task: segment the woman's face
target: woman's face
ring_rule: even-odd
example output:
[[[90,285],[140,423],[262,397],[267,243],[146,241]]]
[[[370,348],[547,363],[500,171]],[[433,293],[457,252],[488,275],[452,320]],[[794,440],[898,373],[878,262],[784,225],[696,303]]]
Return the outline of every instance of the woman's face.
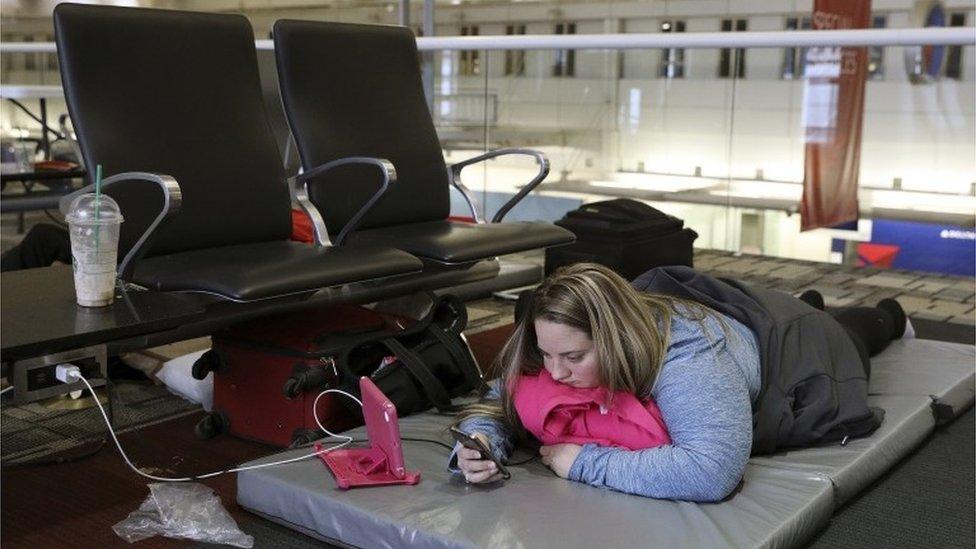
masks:
[[[579,388],[594,388],[599,386],[599,374],[600,366],[593,341],[585,332],[566,325],[540,319],[534,322],[537,339],[538,349],[543,358],[544,366],[554,380]]]

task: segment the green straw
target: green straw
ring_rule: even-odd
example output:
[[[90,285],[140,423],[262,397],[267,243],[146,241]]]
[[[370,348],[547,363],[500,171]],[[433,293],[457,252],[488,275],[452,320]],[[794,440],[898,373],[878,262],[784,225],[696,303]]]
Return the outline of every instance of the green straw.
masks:
[[[96,214],[96,219],[99,219],[98,213],[100,201],[100,188],[102,176],[102,165],[98,164],[96,168],[95,190]]]
[[[95,219],[96,223],[95,232],[95,246],[96,254],[99,249],[99,232],[100,227],[97,223],[100,218],[100,208],[101,192],[100,188],[102,176],[102,165],[98,164],[96,167],[95,188]]]

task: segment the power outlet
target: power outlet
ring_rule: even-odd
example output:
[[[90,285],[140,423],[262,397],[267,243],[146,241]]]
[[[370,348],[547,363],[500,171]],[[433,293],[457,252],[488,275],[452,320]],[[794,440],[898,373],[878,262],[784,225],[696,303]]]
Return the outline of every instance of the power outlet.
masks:
[[[32,369],[27,372],[27,385],[28,391],[34,391],[46,388],[62,383],[55,378],[56,365],[49,365]]]
[[[26,372],[27,380],[27,391],[35,391],[62,384],[56,377],[56,364],[32,368]],[[89,379],[94,378],[101,377],[99,366],[96,361],[89,359],[72,361],[72,364],[76,365],[84,376]]]

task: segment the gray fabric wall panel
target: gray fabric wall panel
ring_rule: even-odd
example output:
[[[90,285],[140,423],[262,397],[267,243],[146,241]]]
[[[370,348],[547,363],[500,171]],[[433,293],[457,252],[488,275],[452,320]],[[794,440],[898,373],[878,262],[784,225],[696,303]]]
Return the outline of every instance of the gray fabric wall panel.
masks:
[[[647,499],[558,479],[538,461],[512,468],[512,480],[489,488],[470,486],[445,471],[447,451],[430,443],[404,441],[408,469],[421,469],[423,477],[420,485],[339,491],[323,463],[311,460],[238,474],[238,501],[243,507],[305,532],[313,530],[318,538],[339,540],[360,547],[596,547],[604,546],[735,547],[791,547],[804,542],[826,525],[833,510],[831,483],[821,475],[810,472],[753,466],[748,467],[742,486],[725,503],[704,505]],[[450,419],[430,413],[401,420],[402,436],[447,439],[443,432]],[[254,462],[297,456],[308,450],[292,451]],[[352,432],[362,437],[362,428]]]

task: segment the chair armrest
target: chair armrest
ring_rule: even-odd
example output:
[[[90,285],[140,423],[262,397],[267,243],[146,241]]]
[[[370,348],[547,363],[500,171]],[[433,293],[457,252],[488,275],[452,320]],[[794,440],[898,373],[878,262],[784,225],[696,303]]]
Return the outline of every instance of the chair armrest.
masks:
[[[135,264],[144,254],[159,225],[165,220],[179,212],[182,205],[182,193],[179,185],[173,176],[143,172],[126,172],[110,176],[100,181],[103,190],[123,181],[139,180],[157,184],[162,191],[164,201],[162,210],[139,238],[120,263],[117,270],[117,277],[124,282],[128,282],[135,268]],[[71,203],[77,196],[94,191],[94,185],[89,185],[61,198],[59,202],[59,209],[66,216]]]
[[[460,181],[460,172],[467,166],[500,156],[516,154],[534,157],[539,167],[539,171],[533,179],[499,209],[490,222],[495,223],[501,222],[503,218],[512,208],[545,179],[549,172],[550,166],[548,158],[540,151],[529,149],[507,148],[490,151],[486,153],[449,166],[449,174],[451,183],[459,190],[471,209],[476,221],[481,222],[480,216],[476,212],[466,188]]]
[[[311,219],[316,246],[341,246],[345,240],[361,223],[368,211],[372,209],[389,188],[391,183],[395,183],[397,179],[395,167],[389,160],[370,157],[347,157],[328,162],[296,176],[289,178],[289,187],[293,199]],[[361,164],[374,165],[380,170],[382,178],[379,190],[373,194],[363,207],[355,213],[340,231],[334,242],[331,242],[323,219],[317,208],[311,203],[308,193],[308,184],[311,179],[339,166],[349,164]]]

